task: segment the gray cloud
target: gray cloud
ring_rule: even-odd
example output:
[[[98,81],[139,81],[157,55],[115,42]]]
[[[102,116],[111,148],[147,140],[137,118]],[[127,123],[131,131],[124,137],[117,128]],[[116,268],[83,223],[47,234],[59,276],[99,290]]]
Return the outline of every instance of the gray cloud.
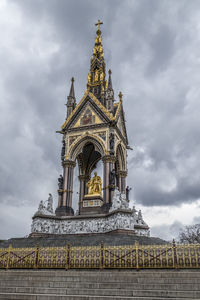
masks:
[[[158,225],[160,226],[155,226],[151,228],[151,232],[152,236],[162,236],[163,239],[169,242],[172,242],[173,238],[174,239],[178,242],[179,233],[182,228],[183,228],[183,224],[181,222],[177,222],[177,221],[169,225],[164,224]]]
[[[93,24],[99,19],[103,19],[103,40],[107,69],[111,67],[116,98],[120,89],[123,93],[130,145],[134,147],[134,151],[129,153],[129,173],[128,184],[133,187],[133,195],[137,202],[145,206],[158,205],[176,205],[193,202],[200,198],[199,180],[200,176],[199,99],[200,92],[199,87],[199,32],[198,21],[199,1],[113,1],[62,1],[49,0],[48,2],[40,0],[32,1],[17,1],[11,0],[0,7],[0,27],[2,34],[0,52],[0,92],[1,96],[0,107],[1,112],[0,127],[1,142],[0,153],[1,157],[0,168],[0,204],[5,208],[1,211],[6,215],[6,205],[13,207],[23,206],[22,212],[27,208],[27,215],[31,215],[33,208],[51,192],[56,200],[57,178],[61,170],[60,160],[61,138],[56,132],[65,120],[65,104],[71,77],[75,76],[75,91],[78,102],[81,98],[86,86],[86,81],[96,28]],[[12,224],[22,219],[18,208],[18,219],[11,208],[13,219]],[[26,220],[25,234],[29,233]],[[4,215],[1,220],[7,221]],[[7,235],[13,234],[11,229]],[[75,186],[78,192],[77,182]]]

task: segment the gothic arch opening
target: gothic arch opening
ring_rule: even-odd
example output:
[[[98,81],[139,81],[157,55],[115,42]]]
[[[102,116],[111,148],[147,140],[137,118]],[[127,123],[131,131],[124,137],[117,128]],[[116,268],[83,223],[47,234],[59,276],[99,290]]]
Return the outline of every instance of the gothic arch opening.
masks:
[[[70,159],[74,161],[78,156],[79,154],[83,152],[83,148],[88,144],[93,144],[95,151],[99,152],[103,158],[104,154],[105,156],[105,149],[103,144],[100,140],[100,138],[98,139],[91,136],[86,136],[77,141],[77,142],[70,151],[69,155]]]
[[[117,146],[116,153],[116,170],[118,171],[122,171],[126,170],[125,163],[125,159],[123,150],[121,145],[120,144]]]

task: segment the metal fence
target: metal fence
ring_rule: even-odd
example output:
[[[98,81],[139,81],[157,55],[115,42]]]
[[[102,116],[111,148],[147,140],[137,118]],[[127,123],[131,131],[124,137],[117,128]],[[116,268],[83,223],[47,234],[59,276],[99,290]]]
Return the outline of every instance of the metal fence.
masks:
[[[107,246],[102,243],[98,246],[89,246],[81,247],[66,245],[66,247],[41,247],[37,246],[32,248],[12,248],[12,245],[7,248],[0,248],[0,269],[26,268],[51,269],[51,268],[70,269],[78,269],[83,268],[94,269],[129,268],[135,269],[156,268],[200,268],[200,244],[176,245],[174,241],[171,245],[140,245],[136,242],[135,245],[119,246]]]

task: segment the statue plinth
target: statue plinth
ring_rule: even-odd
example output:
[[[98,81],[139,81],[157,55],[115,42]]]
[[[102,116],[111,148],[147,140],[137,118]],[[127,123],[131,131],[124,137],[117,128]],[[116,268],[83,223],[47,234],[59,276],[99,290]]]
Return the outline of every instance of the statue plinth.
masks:
[[[101,213],[101,207],[104,203],[103,201],[103,197],[99,194],[89,194],[84,196],[80,206],[80,210],[81,210],[80,214],[86,214],[84,215],[92,214]]]

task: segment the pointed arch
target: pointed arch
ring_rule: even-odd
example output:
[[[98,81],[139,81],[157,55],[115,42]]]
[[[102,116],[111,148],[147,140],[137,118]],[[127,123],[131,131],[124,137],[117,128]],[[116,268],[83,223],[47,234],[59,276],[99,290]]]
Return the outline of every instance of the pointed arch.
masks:
[[[106,151],[103,142],[98,137],[91,135],[86,135],[83,137],[81,137],[74,142],[71,147],[69,151],[69,158],[74,161],[77,157],[83,150],[83,148],[86,144],[91,143],[94,145],[95,151],[99,152],[101,155],[102,158],[104,156]]]
[[[125,159],[124,155],[127,155],[124,152],[122,147],[120,143],[117,145],[116,152],[116,165],[117,171],[125,171],[126,169]]]

